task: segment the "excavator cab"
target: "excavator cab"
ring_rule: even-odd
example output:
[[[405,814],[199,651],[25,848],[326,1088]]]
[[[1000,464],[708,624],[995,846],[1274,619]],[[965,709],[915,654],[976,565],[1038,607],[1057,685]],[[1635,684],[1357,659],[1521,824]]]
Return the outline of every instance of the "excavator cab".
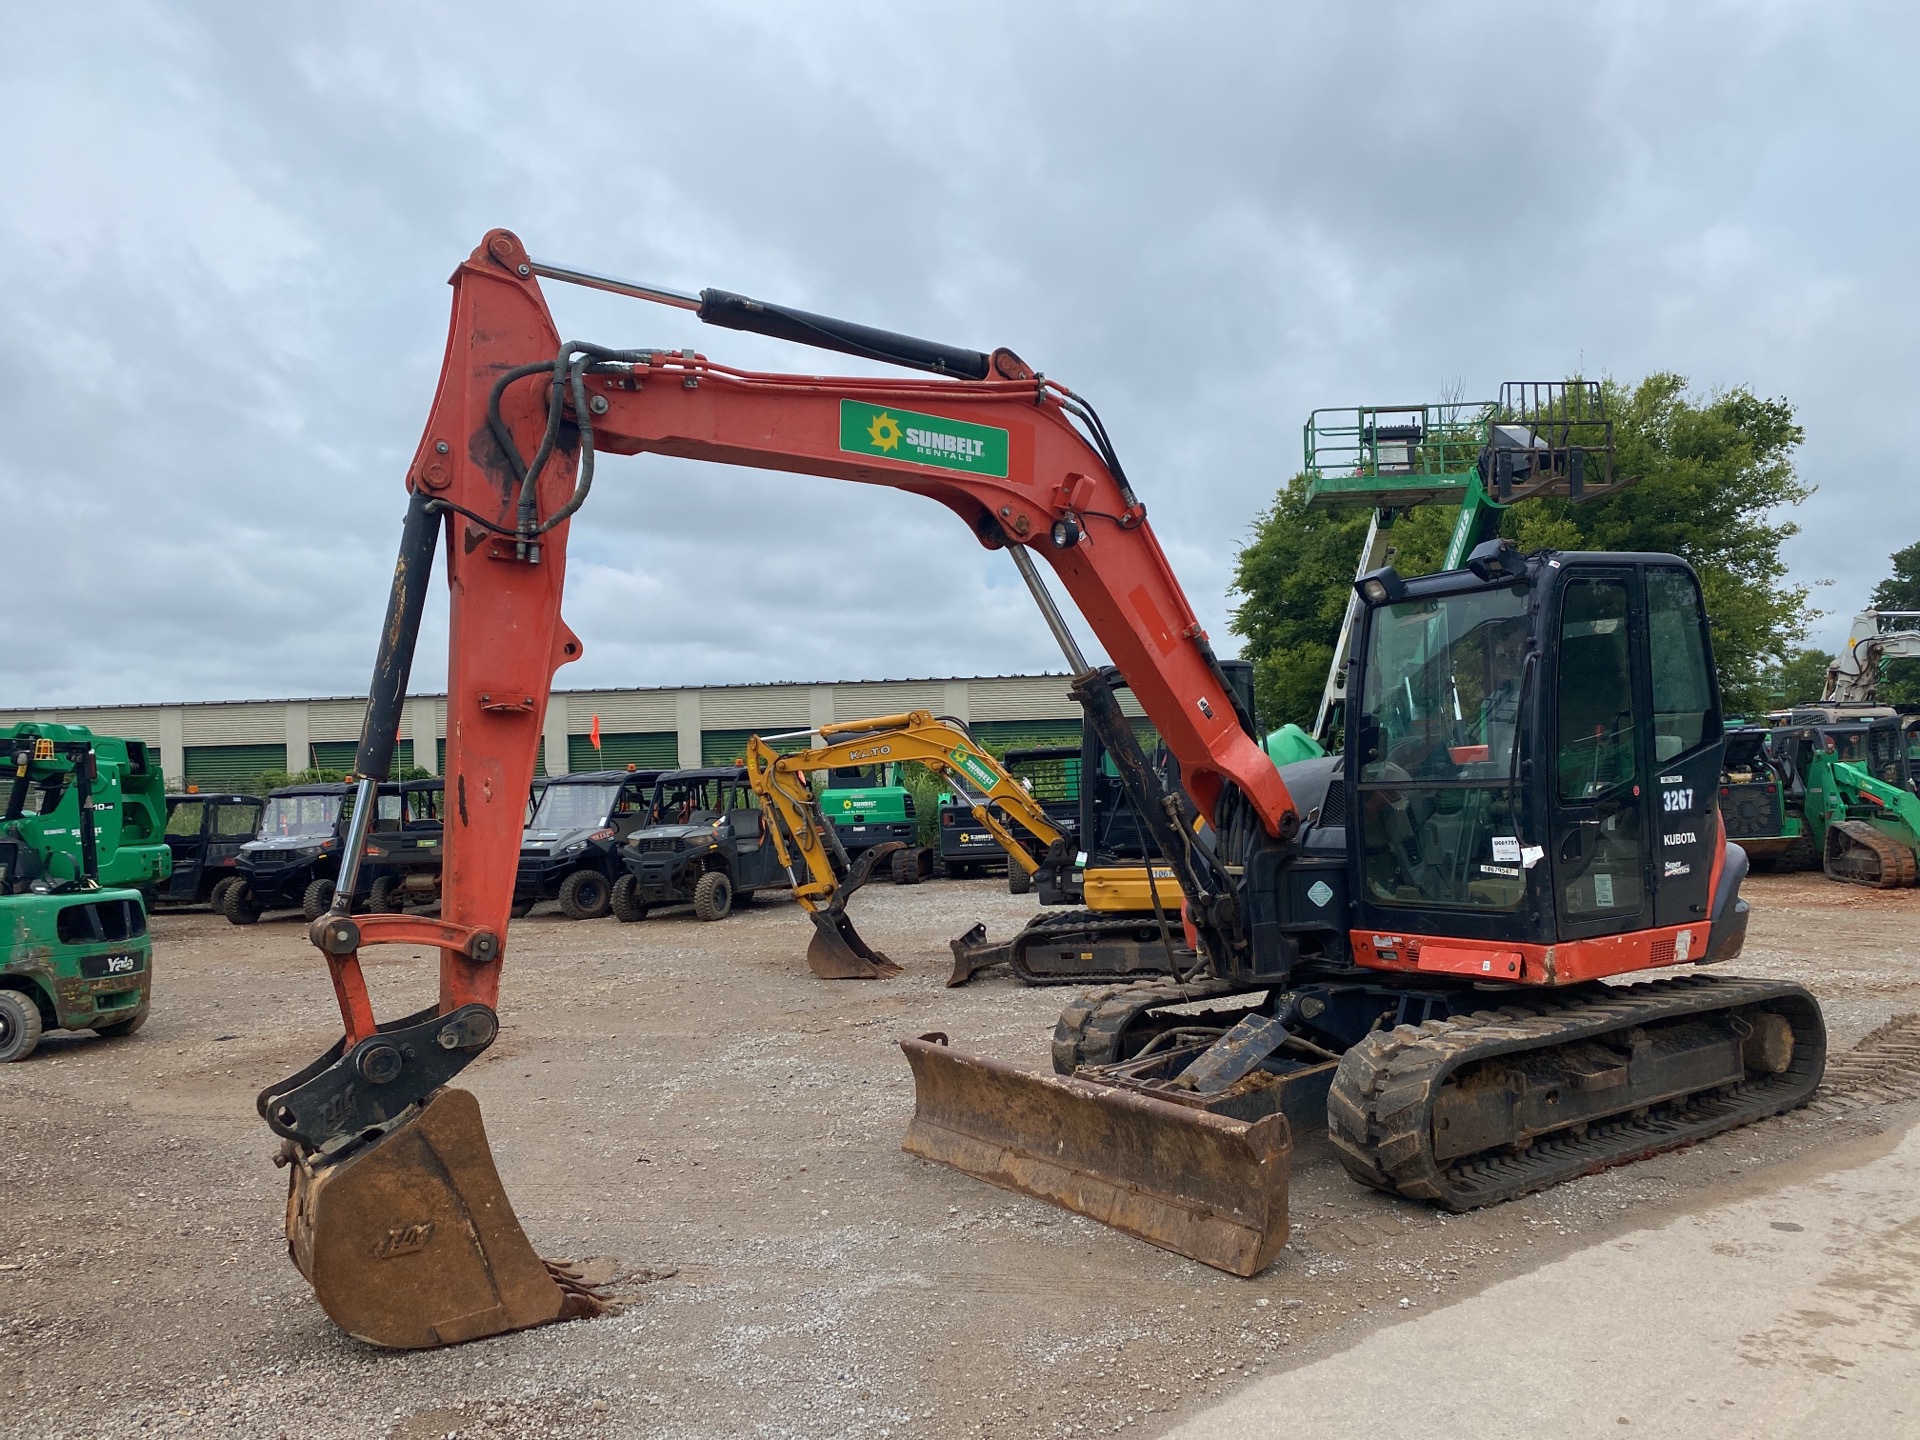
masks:
[[[1739,877],[1724,872],[1716,807],[1724,740],[1701,595],[1691,570],[1670,556],[1568,554],[1523,563],[1495,543],[1475,569],[1410,581],[1373,576],[1357,649],[1358,711],[1345,771],[1357,832],[1349,869],[1359,961],[1389,969],[1417,964],[1418,935],[1524,947],[1493,963],[1501,978],[1557,982],[1579,978],[1581,946],[1602,937],[1661,934],[1680,926],[1672,943],[1698,959],[1711,920],[1715,960],[1737,953],[1746,912],[1731,899]]]

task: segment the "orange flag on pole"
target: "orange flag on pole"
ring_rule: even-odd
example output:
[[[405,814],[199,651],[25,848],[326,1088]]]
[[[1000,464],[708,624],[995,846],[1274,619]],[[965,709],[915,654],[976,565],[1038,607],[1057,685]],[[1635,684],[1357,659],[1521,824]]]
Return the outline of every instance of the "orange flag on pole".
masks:
[[[601,730],[600,717],[595,713],[591,718],[589,737],[593,748],[597,751],[602,748],[601,739]]]

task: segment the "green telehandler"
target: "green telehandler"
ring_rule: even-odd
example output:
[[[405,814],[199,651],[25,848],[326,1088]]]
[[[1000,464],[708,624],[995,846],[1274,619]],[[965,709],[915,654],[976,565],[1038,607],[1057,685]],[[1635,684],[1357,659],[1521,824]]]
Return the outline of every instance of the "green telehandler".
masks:
[[[89,728],[46,722],[26,722],[0,728],[0,755],[12,757],[18,738],[44,741],[60,754],[78,747],[92,752],[95,773],[90,788],[98,884],[109,886],[139,889],[149,910],[172,873],[172,853],[165,838],[168,811],[164,776],[150,747],[141,741],[94,734]],[[80,819],[74,792],[68,788],[54,797],[53,809],[21,818],[37,834],[35,843],[49,853],[62,852],[76,865],[80,857]]]
[[[132,886],[103,887],[99,875],[117,859],[122,827],[111,824],[112,851],[102,844],[98,818],[118,819],[119,803],[93,798],[120,788],[102,784],[103,766],[94,740],[84,729],[47,724],[12,726],[4,741],[10,775],[0,827],[0,1063],[27,1058],[46,1029],[90,1030],[109,1038],[133,1034],[146,1020],[150,996],[151,946],[142,894]]]

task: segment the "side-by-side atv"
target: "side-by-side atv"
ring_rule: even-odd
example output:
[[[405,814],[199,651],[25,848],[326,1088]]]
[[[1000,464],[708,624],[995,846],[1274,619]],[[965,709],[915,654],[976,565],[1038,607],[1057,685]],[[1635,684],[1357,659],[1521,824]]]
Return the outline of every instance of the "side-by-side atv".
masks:
[[[158,902],[163,905],[209,904],[219,914],[225,887],[236,877],[240,849],[258,834],[264,799],[248,794],[190,792],[166,794],[165,841],[173,857],[171,878],[159,887]]]
[[[615,884],[624,871],[617,852],[621,842],[646,820],[660,770],[606,770],[571,774],[547,780],[523,834],[511,913],[521,917],[542,901],[557,901],[562,914],[572,919],[596,919],[608,914]]]
[[[614,914],[623,922],[641,921],[653,908],[689,903],[702,921],[720,920],[759,889],[788,884],[788,878],[766,837],[763,810],[748,784],[743,766],[676,771],[660,777],[646,827],[634,831],[619,851],[626,872],[615,884],[611,903]]]
[[[267,796],[257,837],[240,847],[233,878],[219,886],[218,909],[233,925],[255,924],[267,911],[297,909],[310,924],[332,905],[356,800],[356,786],[342,782],[323,782],[278,788]],[[389,836],[387,843],[370,838],[350,902],[355,910],[367,906],[372,885],[384,878],[392,885],[403,885],[431,864],[437,887],[439,830],[436,796],[444,781],[387,782],[379,786],[369,827],[372,837]],[[402,838],[409,797],[424,818],[417,837],[431,843],[431,862],[395,853]]]
[[[439,902],[442,872],[444,781],[437,779],[402,781],[397,807],[384,796],[368,838],[360,878],[366,886],[365,908],[371,912],[402,913],[413,906],[427,907]]]

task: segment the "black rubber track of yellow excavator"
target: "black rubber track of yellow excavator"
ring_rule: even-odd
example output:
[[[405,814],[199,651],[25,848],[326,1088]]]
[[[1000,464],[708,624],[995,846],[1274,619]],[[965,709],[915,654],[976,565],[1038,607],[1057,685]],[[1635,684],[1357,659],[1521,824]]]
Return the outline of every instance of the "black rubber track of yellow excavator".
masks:
[[[1818,1003],[1799,985],[1726,977],[1695,976],[1624,987],[1585,987],[1571,996],[1532,996],[1499,1009],[1372,1034],[1344,1055],[1328,1098],[1329,1135],[1347,1171],[1362,1183],[1460,1211],[1504,1201],[1647,1155],[1697,1142],[1720,1132],[1798,1107],[1811,1099],[1824,1069],[1827,1039]],[[1791,1028],[1792,1050],[1778,1074],[1747,1071],[1741,1083],[1714,1085],[1658,1103],[1639,1104],[1518,1144],[1507,1144],[1444,1160],[1436,1156],[1435,1108],[1447,1080],[1482,1062],[1547,1064],[1585,1044],[1625,1046],[1670,1024],[1705,1021],[1732,1011],[1748,1026],[1766,1014],[1781,1016]],[[1622,1098],[1631,1101],[1632,1085],[1620,1086]],[[1570,1069],[1569,1090],[1581,1081]]]

